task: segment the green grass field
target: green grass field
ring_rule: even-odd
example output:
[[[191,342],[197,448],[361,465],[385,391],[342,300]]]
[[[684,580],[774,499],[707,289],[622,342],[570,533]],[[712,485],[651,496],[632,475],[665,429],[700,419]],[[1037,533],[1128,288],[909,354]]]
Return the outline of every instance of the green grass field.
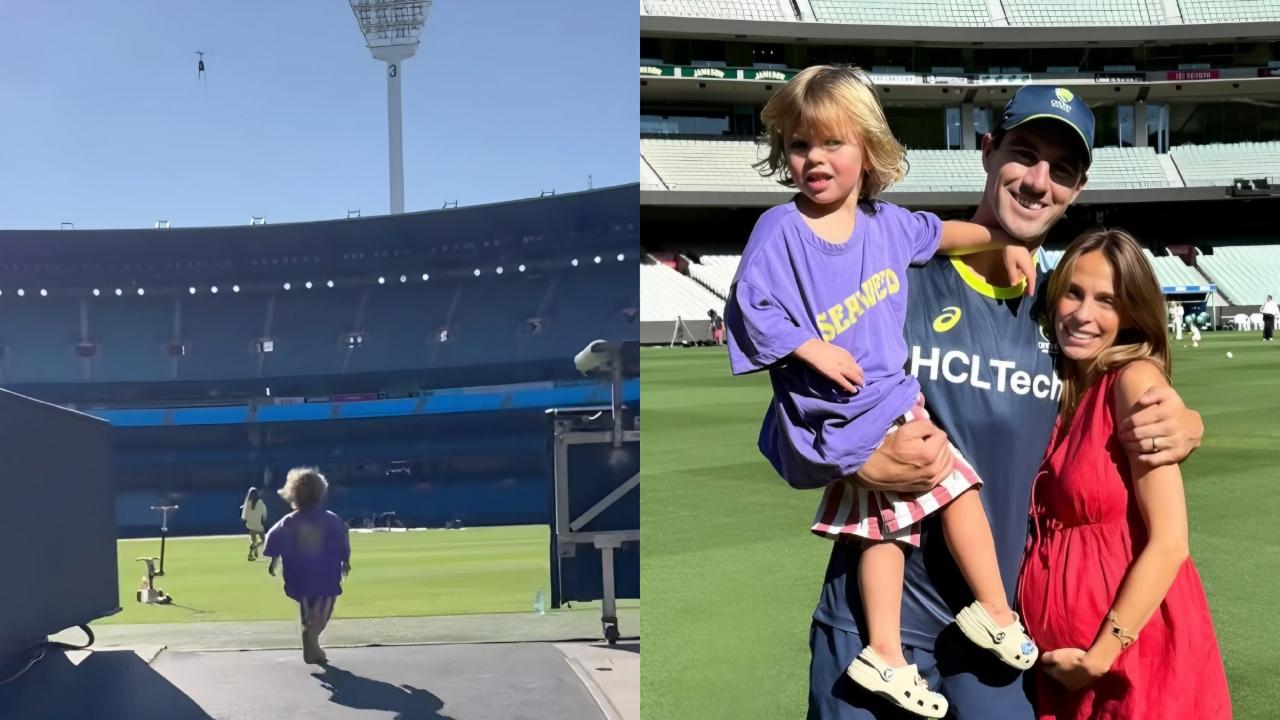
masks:
[[[549,589],[549,529],[545,526],[516,526],[400,533],[351,533],[352,571],[346,582],[334,617],[359,618],[513,612],[530,612],[537,589]],[[156,585],[174,597],[173,605],[142,605],[134,599],[146,568],[135,558],[159,555],[159,539],[118,541],[121,612],[98,624],[155,623],[297,619],[297,605],[284,595],[280,571],[275,578],[267,574],[268,560],[247,561],[247,537],[169,538],[165,552],[165,576],[157,578]]]
[[[731,378],[723,349],[659,349],[642,351],[644,415],[642,521],[644,539],[642,583],[648,630],[642,675],[643,714],[646,720],[698,718],[774,719],[803,717],[806,708],[809,622],[824,572],[830,545],[806,532],[819,495],[793,490],[775,476],[754,446],[769,391],[766,375]],[[1280,684],[1273,679],[1280,657],[1273,631],[1274,608],[1280,593],[1280,538],[1266,530],[1280,513],[1277,464],[1280,432],[1280,342],[1263,344],[1258,333],[1206,333],[1200,349],[1174,347],[1174,384],[1188,404],[1202,413],[1207,427],[1204,445],[1182,466],[1189,507],[1192,550],[1207,591],[1226,665],[1237,720],[1273,718],[1280,703]]]

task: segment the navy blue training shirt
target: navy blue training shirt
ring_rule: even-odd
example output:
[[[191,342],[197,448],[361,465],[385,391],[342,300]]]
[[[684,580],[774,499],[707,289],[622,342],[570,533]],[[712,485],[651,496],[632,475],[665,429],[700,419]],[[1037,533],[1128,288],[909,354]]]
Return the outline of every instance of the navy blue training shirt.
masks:
[[[908,307],[905,329],[908,346],[908,372],[918,377],[932,421],[945,431],[983,479],[980,496],[992,528],[1001,575],[1011,604],[1027,535],[1030,492],[1056,418],[1061,385],[1054,372],[1050,344],[1037,321],[1042,294],[1047,285],[1047,274],[1040,272],[1036,298],[1024,298],[1020,289],[992,287],[956,258],[937,257],[921,267],[910,267]],[[932,650],[935,637],[953,620],[956,612],[973,601],[973,595],[953,560],[936,514],[923,524],[921,548],[908,554],[902,609],[902,638],[906,645]],[[838,541],[834,546],[814,620],[852,633],[860,630],[854,619],[864,617],[853,562],[857,545]]]

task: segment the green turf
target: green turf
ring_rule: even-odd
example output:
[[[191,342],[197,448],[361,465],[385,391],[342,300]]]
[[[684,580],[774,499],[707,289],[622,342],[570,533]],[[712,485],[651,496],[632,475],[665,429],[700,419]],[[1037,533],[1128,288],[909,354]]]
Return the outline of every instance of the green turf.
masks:
[[[642,351],[644,424],[642,518],[643,535],[642,578],[648,629],[642,672],[643,713],[646,720],[697,718],[802,718],[806,706],[809,620],[822,580],[830,545],[806,532],[819,495],[792,490],[773,474],[754,446],[769,391],[767,375],[731,378],[723,349],[652,349]],[[1267,529],[1280,513],[1276,460],[1280,442],[1280,342],[1263,344],[1258,333],[1206,333],[1199,349],[1174,345],[1175,385],[1189,405],[1201,412],[1207,427],[1205,443],[1183,466],[1189,508],[1192,550],[1207,591],[1227,669],[1237,719],[1271,718],[1280,704],[1280,686],[1273,679],[1280,657],[1272,630],[1276,598],[1280,596],[1280,540]]]
[[[549,529],[545,526],[516,526],[401,533],[351,533],[352,567],[334,617],[363,618],[513,612],[531,612],[536,590],[549,587]],[[118,544],[122,612],[98,623],[141,623],[296,619],[298,607],[284,595],[280,572],[274,578],[267,574],[268,561],[247,562],[247,537],[171,538],[165,546],[165,577],[157,578],[156,585],[174,597],[174,605],[142,605],[134,597],[146,570],[136,557],[159,555],[159,540],[121,540]]]

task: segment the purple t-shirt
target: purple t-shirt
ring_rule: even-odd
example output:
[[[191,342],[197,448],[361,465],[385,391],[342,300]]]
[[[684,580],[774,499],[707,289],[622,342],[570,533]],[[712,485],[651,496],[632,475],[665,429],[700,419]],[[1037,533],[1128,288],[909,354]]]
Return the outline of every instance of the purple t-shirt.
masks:
[[[932,258],[941,238],[941,222],[934,214],[908,211],[890,203],[876,202],[874,214],[858,207],[853,235],[845,244],[831,244],[814,234],[793,202],[767,210],[756,224],[740,262],[726,307],[731,367],[734,375],[769,369],[774,395],[759,436],[760,449],[784,478],[794,487],[817,488],[857,471],[878,446],[892,423],[916,403],[919,383],[904,371],[907,354],[903,331],[907,304],[907,266]],[[799,360],[783,360],[805,341],[816,337],[847,349],[863,369],[865,384],[852,396]]]
[[[296,600],[306,597],[327,597],[341,595],[341,563],[350,561],[350,549],[347,526],[336,514],[322,509],[297,510],[281,518],[266,534],[263,555],[267,557],[280,557],[283,563],[283,573],[286,596]]]

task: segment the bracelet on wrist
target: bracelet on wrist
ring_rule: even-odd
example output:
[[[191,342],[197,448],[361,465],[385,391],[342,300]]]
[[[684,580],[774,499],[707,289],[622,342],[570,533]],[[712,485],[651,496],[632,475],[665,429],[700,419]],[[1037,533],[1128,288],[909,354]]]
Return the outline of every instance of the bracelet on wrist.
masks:
[[[1125,650],[1137,640],[1137,636],[1129,628],[1125,628],[1120,626],[1114,610],[1109,610],[1107,614],[1106,618],[1111,625],[1109,633],[1120,642],[1121,649]]]

